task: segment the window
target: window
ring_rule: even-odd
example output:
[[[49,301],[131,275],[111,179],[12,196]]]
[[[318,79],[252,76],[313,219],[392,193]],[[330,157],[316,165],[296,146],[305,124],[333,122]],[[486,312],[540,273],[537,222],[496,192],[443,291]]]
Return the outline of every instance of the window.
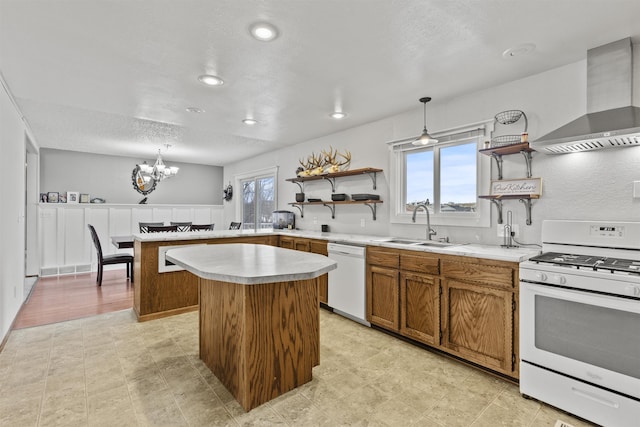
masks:
[[[449,225],[489,226],[490,205],[480,202],[477,196],[488,191],[490,178],[490,157],[478,155],[478,151],[482,146],[486,129],[485,123],[434,135],[440,140],[436,145],[425,147],[412,145],[413,138],[390,143],[392,155],[391,188],[391,200],[392,204],[391,221],[397,223],[410,223],[414,209],[420,204],[426,204],[429,209],[432,224]]]
[[[276,207],[276,176],[277,168],[236,177],[241,193],[238,201],[242,220],[242,229],[247,230],[256,230],[272,227],[272,213]]]

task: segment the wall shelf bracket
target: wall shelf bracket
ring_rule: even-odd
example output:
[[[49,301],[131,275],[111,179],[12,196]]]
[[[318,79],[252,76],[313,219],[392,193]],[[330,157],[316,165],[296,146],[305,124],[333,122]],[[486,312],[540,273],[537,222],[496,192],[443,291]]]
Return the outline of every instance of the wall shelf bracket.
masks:
[[[373,184],[373,190],[376,190],[377,188],[377,174],[374,170],[374,172],[367,172],[367,173],[371,179]],[[374,215],[374,221],[375,219],[375,213]]]
[[[332,189],[332,193],[335,193],[335,177],[331,177],[325,176],[322,178],[327,181],[329,181],[330,184]]]
[[[503,221],[503,204],[502,200],[496,199],[490,199],[490,202],[494,204],[496,206],[498,215],[497,223],[502,225]]]
[[[527,175],[527,179],[532,177],[532,155],[531,151],[523,150],[519,152],[524,156],[526,164]]]
[[[300,212],[301,219],[302,218],[304,218],[304,207],[303,205],[293,204],[289,204],[293,207],[297,208]]]
[[[531,213],[531,209],[532,203],[530,198],[520,198],[519,201],[523,203],[525,205],[526,211],[526,222],[527,226],[532,224]]]
[[[372,216],[374,221],[376,220],[376,216],[377,204],[363,203],[370,208],[372,212]],[[374,190],[375,188],[375,183],[374,185]]]
[[[335,219],[335,204],[330,204],[324,203],[323,205],[331,210],[331,218],[334,219]]]
[[[503,167],[503,159],[501,154],[493,153],[492,152],[491,156],[496,162],[498,173],[498,180],[502,180],[503,178],[502,172],[503,170],[502,165]]]
[[[300,193],[304,193],[304,183],[303,183],[296,181],[291,181],[296,184],[297,184],[300,190]]]

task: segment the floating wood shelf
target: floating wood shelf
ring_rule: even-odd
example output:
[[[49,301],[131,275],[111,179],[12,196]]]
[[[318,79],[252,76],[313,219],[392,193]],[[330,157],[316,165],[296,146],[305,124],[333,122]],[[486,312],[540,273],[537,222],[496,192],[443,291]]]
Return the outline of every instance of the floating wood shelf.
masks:
[[[308,202],[298,202],[290,203],[288,204],[299,209],[302,217],[304,218],[304,205],[319,205],[324,206],[330,209],[332,215],[332,219],[335,219],[335,205],[348,205],[359,204],[368,206],[372,210],[373,220],[376,220],[376,210],[377,204],[384,202],[380,200],[365,200],[359,201],[350,200],[348,201],[330,201]]]
[[[531,161],[532,163],[532,154],[535,150],[530,147],[528,141],[523,143],[513,144],[503,146],[484,149],[479,150],[480,153],[491,156],[496,162],[498,170],[498,178],[499,180],[503,179],[502,168],[503,162],[502,155],[510,155],[520,153],[524,156],[526,164],[527,178],[531,178],[532,174]]]
[[[335,178],[367,174],[372,179],[373,185],[373,189],[375,190],[377,186],[376,179],[376,174],[383,171],[382,169],[372,168],[363,168],[359,169],[349,170],[333,173],[329,173],[317,175],[289,178],[285,180],[299,185],[301,192],[304,192],[304,187],[300,184],[307,181],[324,180],[330,182],[332,188],[332,192],[335,192]]]

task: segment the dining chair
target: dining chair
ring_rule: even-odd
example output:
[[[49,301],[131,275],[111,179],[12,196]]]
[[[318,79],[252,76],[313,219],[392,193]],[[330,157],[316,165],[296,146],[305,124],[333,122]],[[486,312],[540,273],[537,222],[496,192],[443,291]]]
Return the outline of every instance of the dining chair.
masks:
[[[133,284],[133,263],[134,259],[133,255],[123,253],[119,253],[107,255],[103,255],[100,241],[94,227],[90,224],[88,224],[92,239],[97,251],[98,268],[97,283],[101,287],[103,274],[103,266],[117,264],[126,263],[127,276]]]
[[[229,228],[229,230],[237,230],[241,228],[241,222],[231,222]]]
[[[159,225],[161,226],[148,226],[148,233],[163,232],[174,232],[178,231],[178,226],[176,225],[169,225],[167,226],[163,225]]]
[[[148,227],[151,226],[163,226],[164,224],[164,222],[139,222],[139,227],[140,233],[148,233]]]
[[[190,228],[191,231],[207,231],[214,230],[214,225],[216,224],[192,224]]]
[[[175,222],[171,221],[170,224],[171,225],[176,225],[177,227],[177,231],[182,232],[186,232],[190,231],[192,224],[192,222]]]

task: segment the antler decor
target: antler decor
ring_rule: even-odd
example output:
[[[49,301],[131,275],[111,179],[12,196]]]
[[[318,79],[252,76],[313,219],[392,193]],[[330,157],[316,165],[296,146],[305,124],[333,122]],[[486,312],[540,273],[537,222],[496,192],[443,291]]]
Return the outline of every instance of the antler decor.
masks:
[[[297,171],[297,175],[302,177],[315,175],[319,175],[325,173],[334,173],[348,169],[351,161],[351,153],[347,150],[342,153],[330,146],[329,150],[321,150],[319,154],[316,155],[314,151],[313,153],[305,159],[299,159],[299,162],[302,167],[302,170]]]

